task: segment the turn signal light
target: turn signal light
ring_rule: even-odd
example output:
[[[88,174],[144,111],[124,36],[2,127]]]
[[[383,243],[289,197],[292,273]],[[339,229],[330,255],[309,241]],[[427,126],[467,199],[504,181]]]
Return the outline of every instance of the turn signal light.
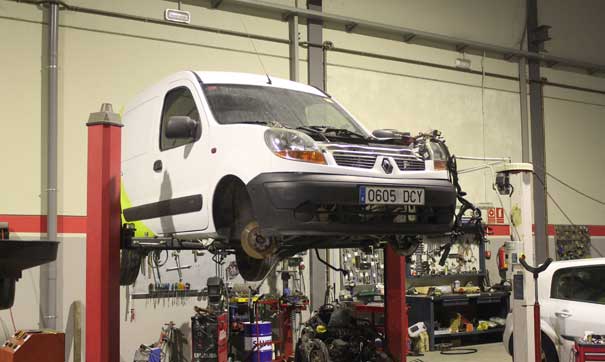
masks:
[[[291,160],[295,160],[319,164],[327,164],[324,155],[319,151],[308,151],[286,150],[278,151],[274,153],[283,158]]]
[[[447,161],[443,160],[434,160],[434,168],[436,171],[440,171],[447,170]]]

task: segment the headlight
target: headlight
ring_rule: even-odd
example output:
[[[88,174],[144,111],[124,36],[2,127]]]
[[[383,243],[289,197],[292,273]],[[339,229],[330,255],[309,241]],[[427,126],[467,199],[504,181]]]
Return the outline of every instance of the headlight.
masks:
[[[429,142],[431,150],[433,160],[434,164],[434,169],[439,171],[443,170],[447,170],[447,166],[448,158],[447,152],[444,147],[440,143],[434,142]]]
[[[305,134],[297,131],[282,129],[268,129],[265,133],[265,141],[269,149],[276,155],[282,158],[299,161],[321,164],[327,164],[323,155],[312,138]]]

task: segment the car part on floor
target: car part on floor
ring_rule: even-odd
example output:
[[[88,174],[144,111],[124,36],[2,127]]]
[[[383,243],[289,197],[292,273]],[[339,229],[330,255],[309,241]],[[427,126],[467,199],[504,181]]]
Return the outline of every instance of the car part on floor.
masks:
[[[16,281],[21,278],[23,270],[48,263],[56,260],[58,246],[58,242],[54,241],[42,241],[38,240],[34,241],[16,240],[0,240],[0,310],[11,308],[14,302],[15,288]]]
[[[305,324],[300,338],[297,343],[296,362],[314,362],[318,361],[333,362],[367,361],[380,362],[394,361],[383,347],[384,336],[377,332],[369,321],[354,317],[352,308],[345,304],[324,304]]]
[[[522,255],[519,260],[521,264],[528,272],[532,273],[534,281],[535,287],[535,300],[533,309],[534,313],[534,328],[535,358],[535,362],[542,362],[542,350],[536,347],[542,346],[541,338],[540,309],[538,289],[538,278],[540,273],[546,270],[553,260],[551,258],[547,258],[545,262],[541,265],[537,267],[533,267],[527,264],[525,255]]]

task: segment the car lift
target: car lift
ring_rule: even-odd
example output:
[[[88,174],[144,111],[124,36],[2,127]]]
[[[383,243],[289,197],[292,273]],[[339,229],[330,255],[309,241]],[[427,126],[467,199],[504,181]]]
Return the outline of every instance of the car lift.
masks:
[[[86,292],[86,362],[116,362],[120,360],[120,300],[119,296],[121,229],[120,183],[121,167],[121,116],[113,112],[111,104],[106,103],[101,106],[100,112],[91,113],[87,124],[88,130],[87,217]],[[405,300],[405,257],[399,256],[389,245],[386,249],[386,303],[385,307],[386,321],[385,329],[388,349],[398,362],[406,362],[406,345],[407,335],[401,331],[407,331],[407,308]],[[155,247],[181,249],[201,248],[203,245],[186,245],[172,239],[158,238],[144,242],[133,240],[131,247]]]

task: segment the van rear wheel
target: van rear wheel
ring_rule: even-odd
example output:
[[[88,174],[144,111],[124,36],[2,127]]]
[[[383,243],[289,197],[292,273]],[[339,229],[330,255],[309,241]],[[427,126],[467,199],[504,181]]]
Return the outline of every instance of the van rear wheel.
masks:
[[[141,263],[144,256],[143,254],[136,250],[122,249],[120,255],[120,286],[126,286],[134,284],[139,274]]]

